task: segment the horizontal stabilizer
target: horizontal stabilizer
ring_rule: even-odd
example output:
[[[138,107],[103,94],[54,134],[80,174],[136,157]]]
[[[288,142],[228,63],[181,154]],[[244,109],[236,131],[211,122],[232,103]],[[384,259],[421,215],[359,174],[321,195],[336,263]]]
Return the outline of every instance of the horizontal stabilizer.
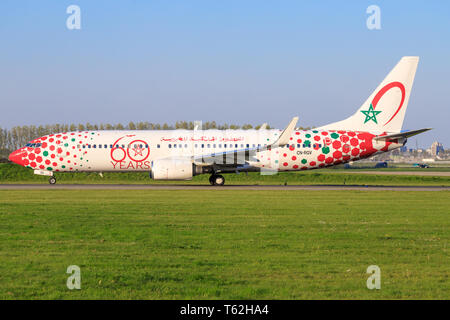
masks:
[[[425,132],[431,130],[431,128],[424,128],[426,129],[422,129],[404,132],[386,135],[382,136],[378,136],[373,139],[377,140],[393,140],[397,139],[406,138]]]

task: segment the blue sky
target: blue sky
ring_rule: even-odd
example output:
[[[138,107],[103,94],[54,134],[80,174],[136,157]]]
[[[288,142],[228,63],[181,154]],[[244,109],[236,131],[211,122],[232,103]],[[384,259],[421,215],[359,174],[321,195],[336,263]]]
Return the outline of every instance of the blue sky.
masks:
[[[403,129],[436,128],[431,132],[418,136],[419,146],[429,146],[434,139],[443,142],[445,147],[450,147],[449,124],[450,90],[450,1],[197,1],[19,1],[1,0],[0,5],[0,36],[2,43],[0,53],[0,127],[11,127],[15,125],[58,123],[127,123],[131,121],[144,121],[173,123],[178,120],[214,120],[220,123],[268,123],[280,128],[284,127],[292,116],[298,115],[302,126],[317,126],[342,119],[354,113],[403,55],[417,55],[421,58]],[[81,7],[81,30],[67,30],[66,25],[66,9],[71,3]],[[381,8],[381,30],[368,30],[366,26],[366,8],[373,3]],[[416,146],[414,137],[408,145]]]

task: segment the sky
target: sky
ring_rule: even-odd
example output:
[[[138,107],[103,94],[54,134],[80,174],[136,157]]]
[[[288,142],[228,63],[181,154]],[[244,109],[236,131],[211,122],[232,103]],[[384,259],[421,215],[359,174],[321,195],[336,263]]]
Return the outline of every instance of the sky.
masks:
[[[0,5],[0,127],[62,123],[123,123],[143,121],[172,124],[179,120],[192,121],[198,120],[240,124],[250,123],[256,125],[265,122],[282,130],[293,116],[299,116],[299,126],[318,126],[344,119],[354,113],[401,58],[407,54],[421,57],[403,128],[409,130],[431,127],[433,131],[417,136],[419,147],[427,147],[436,140],[450,148],[449,122],[450,116],[450,1],[261,1],[241,0],[129,1],[1,0]],[[81,30],[71,30],[65,25],[69,15],[66,10],[69,5],[79,5],[81,12]],[[370,15],[365,11],[370,4],[380,6],[381,30],[368,30],[366,21]],[[407,146],[415,147],[417,139],[412,137]]]

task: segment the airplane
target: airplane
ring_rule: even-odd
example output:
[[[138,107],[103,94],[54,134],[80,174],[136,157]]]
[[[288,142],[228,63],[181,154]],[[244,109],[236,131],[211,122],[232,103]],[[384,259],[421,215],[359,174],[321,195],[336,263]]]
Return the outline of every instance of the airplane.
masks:
[[[33,170],[35,174],[49,176],[49,184],[56,184],[55,172],[130,172],[147,171],[153,180],[191,180],[195,175],[210,174],[210,185],[221,186],[226,182],[223,174],[255,171],[264,174],[272,174],[282,171],[297,171],[322,168],[363,159],[399,148],[404,145],[409,137],[430,130],[430,128],[410,131],[401,131],[418,63],[420,57],[403,57],[369,97],[353,115],[343,120],[309,130],[295,129],[299,117],[294,117],[284,130],[268,129],[266,123],[259,130],[203,130],[197,126],[192,130],[79,131],[56,133],[34,139],[21,148],[11,153],[9,157],[10,161]]]

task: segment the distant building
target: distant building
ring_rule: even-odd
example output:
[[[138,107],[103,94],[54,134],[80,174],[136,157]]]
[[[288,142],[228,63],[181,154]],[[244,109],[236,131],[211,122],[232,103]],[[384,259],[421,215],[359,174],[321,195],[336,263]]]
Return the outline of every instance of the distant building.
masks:
[[[432,156],[436,156],[440,153],[444,152],[444,149],[442,144],[436,141],[432,143],[431,148],[431,154]]]

